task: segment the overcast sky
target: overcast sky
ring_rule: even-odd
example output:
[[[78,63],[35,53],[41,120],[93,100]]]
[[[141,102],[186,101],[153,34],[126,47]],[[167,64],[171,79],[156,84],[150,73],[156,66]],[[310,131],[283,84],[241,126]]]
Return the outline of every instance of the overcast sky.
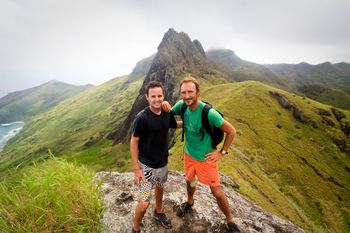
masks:
[[[92,84],[97,85],[118,76],[128,74],[139,60],[155,53],[164,33],[170,28],[187,33],[192,40],[198,39],[206,51],[211,48],[225,48],[233,50],[242,59],[258,63],[292,63],[307,62],[311,64],[317,64],[327,61],[335,63],[344,61],[350,63],[350,32],[349,28],[350,16],[350,0],[344,0],[184,0],[45,0],[0,0],[0,96],[13,91],[32,87],[53,79],[73,84]]]

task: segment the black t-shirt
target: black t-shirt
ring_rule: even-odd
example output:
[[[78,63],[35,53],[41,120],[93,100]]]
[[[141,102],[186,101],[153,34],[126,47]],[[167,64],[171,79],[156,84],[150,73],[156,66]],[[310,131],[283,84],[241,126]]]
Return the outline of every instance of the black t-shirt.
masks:
[[[158,168],[162,167],[166,165],[168,161],[168,134],[169,128],[176,128],[177,124],[173,114],[162,111],[160,115],[158,115],[152,112],[149,107],[147,107],[139,112],[134,120],[131,133],[135,137],[140,137],[138,146],[139,154],[139,161],[144,164],[150,167],[154,168]]]

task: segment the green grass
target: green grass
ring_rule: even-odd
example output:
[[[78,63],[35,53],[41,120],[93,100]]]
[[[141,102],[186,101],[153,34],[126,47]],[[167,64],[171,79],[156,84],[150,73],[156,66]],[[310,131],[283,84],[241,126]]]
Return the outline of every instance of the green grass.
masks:
[[[61,101],[69,98],[87,89],[89,86],[76,86],[56,81],[51,81],[40,86],[28,89],[21,91],[14,92],[0,99],[0,123],[5,123],[17,121],[26,121],[30,119],[34,116],[44,112],[51,108],[55,106]]]
[[[225,83],[223,78],[209,75],[199,80],[202,88],[200,98],[209,102],[224,114],[225,118],[237,128],[237,135],[228,155],[219,162],[220,171],[236,180],[241,187],[235,190],[246,196],[265,209],[300,226],[310,232],[350,232],[350,178],[349,174],[350,160],[349,154],[340,151],[333,141],[333,137],[344,140],[350,148],[350,140],[341,130],[339,124],[333,115],[327,117],[335,123],[334,127],[327,125],[318,113],[319,107],[330,112],[332,107],[255,81],[249,81],[237,83]],[[115,144],[105,137],[125,119],[137,95],[142,82],[142,78],[131,81],[126,77],[120,77],[60,103],[57,107],[35,118],[15,137],[11,140],[0,157],[0,172],[9,167],[24,166],[48,157],[47,148],[52,148],[55,155],[64,158],[71,163],[87,166],[94,171],[106,170],[131,171],[131,162],[128,144]],[[276,91],[282,94],[318,125],[317,129],[308,124],[304,124],[295,119],[291,111],[282,107],[268,91]],[[170,152],[169,169],[183,170],[182,151],[183,145],[180,141],[182,131],[178,129],[176,142]],[[343,110],[347,122],[350,118],[350,112]]]
[[[228,156],[224,157],[219,163],[220,171],[228,175],[237,181],[240,187],[237,191],[251,199],[265,209],[300,226],[304,229],[311,232],[346,232],[350,230],[349,219],[350,197],[350,177],[345,167],[350,165],[350,160],[348,155],[340,151],[333,143],[331,136],[344,137],[349,146],[349,139],[345,138],[338,123],[334,128],[323,123],[317,109],[321,108],[330,111],[331,107],[254,81],[215,85],[204,87],[201,93],[201,99],[208,101],[216,108],[222,112],[227,120],[231,122],[237,129],[237,135]],[[295,119],[291,111],[280,106],[276,98],[268,93],[270,91],[277,91],[285,96],[306,115],[318,124],[318,128],[314,128],[309,124],[303,124]],[[176,145],[171,149],[170,168],[182,170],[182,146],[178,137]],[[346,119],[350,118],[349,112],[345,111]],[[337,122],[333,115],[329,117],[333,122]],[[237,153],[234,149],[240,150],[243,154]],[[329,181],[333,179],[339,184]],[[282,128],[275,127],[279,124]]]
[[[34,118],[24,126],[21,132],[9,141],[7,146],[1,154],[0,159],[0,173],[5,171],[8,168],[26,164],[46,156],[47,148],[51,148],[56,156],[70,155],[82,153],[89,153],[90,147],[102,140],[117,126],[124,120],[131,108],[133,102],[143,81],[142,76],[130,82],[127,76],[115,78],[95,88],[92,88],[76,96],[61,102],[58,106]]]
[[[0,232],[101,232],[100,220],[102,209],[99,199],[99,191],[93,183],[94,172],[83,166],[77,166],[64,160],[52,157],[44,162],[27,167],[21,171],[12,171],[13,175],[7,175],[0,183]]]
[[[107,139],[102,139],[102,140],[84,150],[76,152],[71,154],[63,155],[68,161],[89,166],[89,167],[95,171],[112,171],[125,172],[130,170],[132,162],[129,149],[129,145],[125,144],[121,144],[113,145],[113,142]]]

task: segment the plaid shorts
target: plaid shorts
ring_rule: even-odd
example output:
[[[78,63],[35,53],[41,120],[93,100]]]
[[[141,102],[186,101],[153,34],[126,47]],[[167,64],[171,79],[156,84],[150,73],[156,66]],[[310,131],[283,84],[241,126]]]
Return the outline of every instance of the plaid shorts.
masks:
[[[143,172],[145,177],[145,181],[141,181],[140,186],[140,192],[141,200],[146,202],[150,202],[152,195],[152,190],[156,185],[162,187],[163,187],[165,182],[167,181],[168,171],[167,164],[163,167],[159,168],[152,168],[147,166],[147,165],[140,163],[140,166]]]

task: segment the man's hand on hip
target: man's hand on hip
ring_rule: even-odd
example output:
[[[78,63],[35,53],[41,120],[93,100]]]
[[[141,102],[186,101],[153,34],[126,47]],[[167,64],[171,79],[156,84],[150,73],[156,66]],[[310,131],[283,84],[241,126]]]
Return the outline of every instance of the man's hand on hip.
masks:
[[[206,156],[206,160],[213,161],[215,162],[222,158],[223,156],[219,151],[215,150],[216,151],[213,151],[205,155]]]

